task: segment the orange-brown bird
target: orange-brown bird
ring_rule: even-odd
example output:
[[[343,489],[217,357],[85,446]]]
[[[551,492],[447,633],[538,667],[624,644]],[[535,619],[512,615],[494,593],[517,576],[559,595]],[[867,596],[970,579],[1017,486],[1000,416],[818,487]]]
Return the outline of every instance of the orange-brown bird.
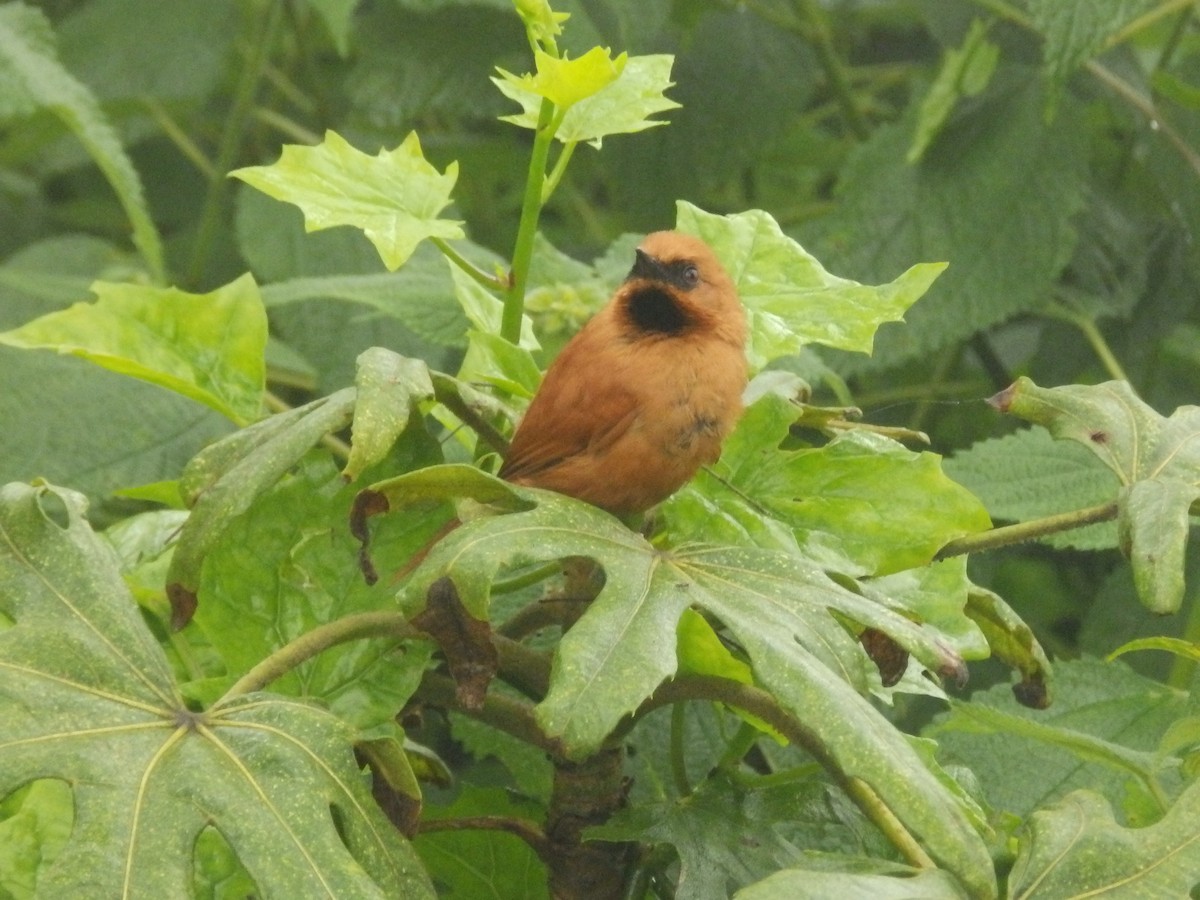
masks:
[[[553,362],[515,434],[499,475],[515,484],[553,490],[594,504],[617,515],[641,512],[665,499],[691,478],[700,466],[717,460],[723,442],[740,416],[747,373],[745,356],[746,320],[733,282],[705,242],[681,233],[664,231],[649,234],[638,247],[634,267],[606,306],[569,342]]]

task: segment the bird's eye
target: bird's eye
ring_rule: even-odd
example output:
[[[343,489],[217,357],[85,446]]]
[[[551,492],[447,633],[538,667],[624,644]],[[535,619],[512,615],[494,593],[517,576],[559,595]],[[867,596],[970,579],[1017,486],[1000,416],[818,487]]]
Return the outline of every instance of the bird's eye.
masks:
[[[694,265],[687,265],[683,271],[683,278],[686,284],[690,286],[694,286],[700,282],[700,273],[698,267]]]

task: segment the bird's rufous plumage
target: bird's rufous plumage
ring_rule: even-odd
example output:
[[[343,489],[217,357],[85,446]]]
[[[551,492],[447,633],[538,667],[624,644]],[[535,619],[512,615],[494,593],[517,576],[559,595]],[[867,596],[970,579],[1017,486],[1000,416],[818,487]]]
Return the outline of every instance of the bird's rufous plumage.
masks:
[[[649,234],[639,246],[633,269],[606,306],[570,341],[553,362],[517,430],[499,475],[516,484],[555,490],[621,515],[643,511],[663,500],[691,478],[700,466],[713,462],[741,413],[741,395],[746,383],[745,318],[734,284],[709,247],[698,238],[674,232]]]

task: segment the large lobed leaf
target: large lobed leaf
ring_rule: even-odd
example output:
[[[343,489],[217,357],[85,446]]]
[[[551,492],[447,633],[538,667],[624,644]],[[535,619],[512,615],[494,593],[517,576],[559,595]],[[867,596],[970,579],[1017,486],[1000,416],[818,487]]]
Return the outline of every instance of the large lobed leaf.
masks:
[[[241,168],[230,173],[275,198],[296,204],[304,211],[306,230],[311,231],[344,225],[360,228],[375,246],[388,270],[395,270],[410,257],[419,243],[428,238],[454,239],[464,237],[459,222],[441,218],[457,177],[457,163],[450,163],[443,174],[424,158],[416,132],[412,132],[395,150],[381,149],[375,157],[360,151],[335,132],[328,131],[322,144],[312,147],[285,145],[279,160],[272,165]]]
[[[766,212],[759,210],[724,216],[713,215],[681,200],[677,205],[677,227],[682,231],[698,235],[711,245],[733,279],[747,311],[751,339],[749,356],[752,368],[758,369],[774,358],[799,352],[806,344],[815,342],[842,349],[870,353],[876,329],[884,322],[899,320],[910,306],[921,297],[947,265],[941,262],[914,265],[892,282],[874,287],[829,274],[817,259],[782,231],[776,221]]]
[[[766,529],[767,518],[789,528],[807,555],[850,575],[885,574],[928,563],[945,543],[963,535],[989,528],[988,512],[974,496],[944,475],[937,454],[910,451],[887,438],[864,432],[846,432],[824,446],[793,450],[780,449],[799,410],[779,394],[766,394],[747,409],[716,464],[663,506],[663,516],[675,539],[711,540],[772,545],[779,535]]]
[[[60,779],[72,787],[75,819],[67,847],[37,873],[37,891],[43,896],[187,896],[191,890],[196,840],[210,826],[220,831],[265,895],[346,897],[433,896],[432,888],[412,851],[377,809],[362,781],[350,749],[351,733],[339,720],[315,706],[261,694],[240,697],[198,714],[185,707],[165,658],[122,581],[115,554],[87,525],[80,495],[51,488],[11,484],[0,491],[0,611],[14,624],[0,632],[0,715],[6,726],[0,738],[0,797],[36,779]]]
[[[513,488],[476,471],[472,485],[458,485],[483,500],[492,482],[494,499],[536,501],[535,508],[476,520],[458,528],[436,545],[403,590],[402,606],[419,611],[434,581],[450,575],[469,614],[487,620],[491,583],[507,567],[573,556],[595,558],[604,569],[604,588],[562,640],[555,657],[549,692],[535,712],[547,734],[560,737],[569,754],[582,757],[597,750],[623,717],[634,710],[676,671],[676,628],[685,609],[694,605],[720,619],[747,653],[757,680],[809,728],[841,771],[867,781],[941,862],[970,884],[983,887],[993,880],[986,851],[956,801],[945,792],[901,735],[861,697],[871,664],[841,619],[884,631],[934,671],[957,672],[962,662],[932,629],[924,628],[884,606],[847,589],[792,553],[756,548],[700,548],[661,551],[596,508],[549,492]],[[409,475],[374,486],[395,508],[407,497]]]
[[[1118,477],[1118,527],[1121,547],[1131,561],[1140,600],[1155,613],[1172,613],[1179,609],[1184,594],[1184,556],[1189,528],[1189,510],[1200,498],[1200,406],[1182,406],[1165,418],[1137,397],[1127,382],[1113,381],[1093,386],[1075,385],[1043,389],[1024,376],[990,401],[999,409],[1046,427],[1054,437],[1076,441],[1089,449]]]
[[[264,353],[267,337],[267,318],[253,277],[246,275],[207,294],[193,294],[174,288],[160,288],[143,285],[96,282],[91,286],[98,299],[95,303],[76,303],[67,309],[50,313],[0,335],[0,343],[28,349],[43,348],[81,357],[108,369],[165,387],[204,404],[241,424],[253,421],[260,415],[265,383]]]
[[[1017,860],[1010,877],[1011,896],[1025,900],[1052,900],[1066,896],[1105,896],[1126,898],[1190,897],[1200,881],[1200,782],[1194,782],[1160,821],[1142,828],[1130,829],[1115,823],[1108,803],[1097,793],[1086,790],[1076,791],[1049,808],[1032,813],[1021,838]]]

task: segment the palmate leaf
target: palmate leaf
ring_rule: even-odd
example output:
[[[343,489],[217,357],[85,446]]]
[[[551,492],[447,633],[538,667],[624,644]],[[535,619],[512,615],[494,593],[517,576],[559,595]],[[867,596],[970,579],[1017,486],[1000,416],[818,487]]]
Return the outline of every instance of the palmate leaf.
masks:
[[[96,282],[91,286],[98,299],[96,303],[76,303],[67,309],[47,314],[0,335],[0,343],[27,349],[43,348],[78,356],[111,370],[160,385],[206,405],[241,424],[253,421],[260,415],[265,381],[264,353],[267,337],[267,319],[254,278],[246,275],[207,294],[193,294],[174,288],[160,288],[143,285]]]
[[[272,165],[241,168],[230,173],[276,199],[297,204],[303,211],[308,232],[347,224],[361,229],[375,246],[388,270],[395,270],[410,257],[419,243],[428,238],[456,239],[464,236],[459,222],[441,218],[457,177],[457,163],[450,163],[443,174],[424,158],[416,132],[412,132],[395,150],[382,150],[374,157],[360,151],[335,132],[328,131],[322,144],[312,147],[285,145],[279,160]]]
[[[400,603],[414,613],[423,608],[431,585],[444,576],[452,578],[465,607],[474,617],[487,620],[491,585],[503,568],[572,556],[595,558],[604,569],[605,587],[563,639],[555,656],[549,692],[535,713],[547,733],[561,738],[570,755],[585,756],[597,749],[625,715],[633,711],[676,671],[676,628],[685,608],[697,606],[718,618],[747,653],[757,681],[810,729],[840,769],[867,782],[940,861],[971,886],[990,885],[993,877],[986,851],[957,802],[944,790],[906,742],[860,695],[870,663],[855,639],[833,615],[884,631],[934,671],[959,671],[961,660],[944,646],[937,633],[847,589],[792,553],[752,548],[657,549],[605,512],[550,492],[514,488],[476,470],[469,480],[445,488],[485,499],[506,499],[508,508],[534,501],[534,508],[477,520],[459,527],[436,545],[405,586]],[[395,507],[423,493],[408,488],[417,479],[427,491],[433,478],[430,470],[372,486]]]
[[[1193,782],[1160,821],[1142,828],[1132,829],[1118,825],[1106,800],[1094,791],[1082,790],[1070,794],[1050,808],[1033,812],[1020,839],[1017,861],[1010,876],[1010,895],[1021,900],[1049,900],[1066,896],[1105,896],[1119,898],[1189,897],[1200,882],[1200,782]]]
[[[184,706],[168,663],[122,581],[115,554],[87,525],[80,494],[12,483],[0,491],[0,611],[13,625],[0,632],[0,797],[35,779],[60,779],[72,787],[75,819],[68,844],[37,876],[38,895],[128,897],[187,896],[191,891],[196,839],[210,825],[221,831],[264,895],[345,897],[434,896],[414,853],[375,807],[351,753],[349,729],[326,711],[294,700],[252,693],[197,714]]]
[[[795,353],[814,342],[841,349],[870,353],[876,329],[884,322],[900,320],[907,309],[920,298],[945,268],[946,263],[924,263],[913,266],[890,283],[872,287],[828,273],[817,259],[784,233],[769,213],[759,210],[724,216],[709,214],[681,200],[677,205],[677,229],[700,237],[710,244],[732,277],[747,312],[751,342],[748,350],[751,366],[756,370],[775,358]]]
[[[807,555],[850,575],[885,574],[928,563],[946,542],[966,534],[987,529],[991,523],[980,501],[943,474],[937,454],[911,451],[886,438],[865,432],[847,432],[822,447],[793,450],[779,449],[799,411],[784,397],[768,393],[747,409],[717,463],[663,505],[662,514],[672,536],[678,540],[728,540],[777,546],[778,534],[765,530],[764,517],[790,528]]]
[[[1126,381],[1112,381],[1093,386],[1075,385],[1043,389],[1024,376],[989,402],[1001,410],[1046,427],[1054,437],[1076,441],[1091,450],[1117,477],[1118,526],[1120,546],[1132,562],[1135,584],[1142,602],[1156,614],[1178,611],[1184,592],[1183,562],[1189,527],[1189,510],[1200,497],[1200,406],[1182,406],[1165,418],[1138,398]]]

